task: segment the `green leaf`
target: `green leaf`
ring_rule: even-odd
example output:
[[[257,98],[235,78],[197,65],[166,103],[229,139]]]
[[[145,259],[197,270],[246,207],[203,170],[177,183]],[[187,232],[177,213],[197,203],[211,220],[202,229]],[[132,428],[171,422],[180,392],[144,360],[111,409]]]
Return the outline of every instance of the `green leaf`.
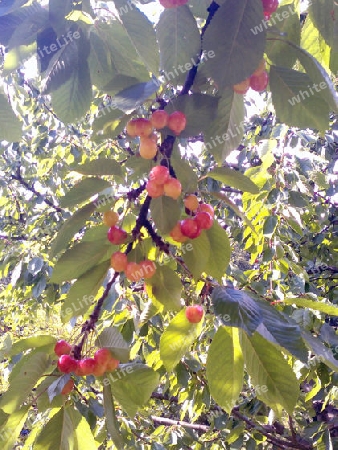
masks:
[[[64,208],[70,208],[84,202],[86,200],[96,194],[106,189],[111,187],[111,184],[107,181],[99,178],[93,177],[88,178],[83,179],[66,193],[64,197],[61,197],[60,201],[60,205]]]
[[[0,92],[0,140],[5,140],[9,142],[16,142],[21,140],[22,132],[22,125],[20,121],[16,116],[13,111],[5,96]]]
[[[75,212],[71,217],[64,222],[52,244],[50,252],[50,257],[53,257],[66,248],[69,242],[76,233],[83,227],[87,220],[95,210],[95,203],[89,203]]]
[[[217,85],[218,89],[222,89],[227,86],[231,86],[242,81],[248,77],[254,72],[263,56],[265,44],[265,37],[266,31],[262,23],[263,11],[261,0],[227,0],[216,12],[203,37],[203,47],[205,52],[214,51],[215,57],[208,60],[203,67],[203,73],[213,78]],[[255,33],[256,27],[261,29]]]
[[[195,18],[187,5],[176,8],[165,9],[161,14],[156,29],[157,38],[160,52],[160,68],[164,73],[165,81],[175,85],[180,83],[180,81],[184,80],[188,72],[196,61],[201,49],[201,44],[200,35]]]
[[[88,64],[86,60],[82,60],[80,64],[72,73],[69,79],[56,90],[53,91],[51,95],[52,99],[52,105],[55,113],[58,117],[61,120],[65,123],[71,123],[81,118],[86,114],[90,107],[92,98],[92,87]]]
[[[84,175],[94,175],[98,176],[109,175],[114,175],[118,177],[122,177],[122,170],[121,166],[118,162],[111,158],[98,158],[90,161],[87,161],[83,164],[75,164],[69,167],[70,169],[76,172],[80,173]]]
[[[238,147],[242,139],[244,132],[244,117],[245,113],[244,108],[244,99],[243,95],[235,93],[232,88],[229,87],[224,90],[218,104],[217,115],[206,131],[204,139],[204,144],[206,151],[212,153],[218,164],[222,164],[224,160],[230,153],[230,152]]]
[[[250,376],[258,398],[264,402],[274,410],[278,416],[281,416],[284,408],[291,416],[299,396],[299,386],[296,376],[286,360],[281,353],[280,349],[255,332],[250,338],[246,333],[242,332],[240,334],[245,364],[247,371]]]
[[[138,54],[150,72],[157,75],[159,68],[159,52],[156,40],[156,35],[151,22],[146,16],[134,6],[125,14],[122,11],[123,6],[125,6],[125,0],[114,0],[115,5],[119,8],[119,14],[121,22]]]
[[[35,450],[54,450],[57,448],[61,449],[86,450],[97,450],[97,446],[88,423],[84,417],[75,409],[71,407],[66,407],[59,410],[44,427],[38,437],[34,445]]]
[[[209,348],[206,365],[206,374],[209,385],[210,392],[215,401],[230,414],[231,410],[235,405],[241,391],[243,385],[244,369],[244,364],[241,346],[239,340],[239,332],[237,328],[233,328],[221,326],[216,333]]]
[[[328,68],[330,62],[330,58],[331,48],[325,41],[319,30],[315,27],[312,21],[310,16],[307,16],[306,20],[302,28],[300,47],[302,48],[312,55],[318,62]]]
[[[334,9],[334,2],[322,0],[319,0],[315,2],[310,2],[309,7],[309,15],[312,21],[323,37],[329,46],[333,46],[336,44],[335,41],[336,36],[334,35],[334,31],[335,21],[332,16],[332,12]]]
[[[175,98],[164,108],[169,114],[177,110],[182,112],[186,115],[187,123],[186,128],[180,133],[179,137],[184,138],[198,135],[202,132],[207,132],[216,116],[218,103],[219,99],[211,95],[196,93],[189,95],[182,95]],[[172,134],[172,131],[165,127],[162,131],[165,134]]]
[[[272,99],[277,115],[281,121],[289,125],[304,128],[310,127],[324,132],[329,126],[329,109],[328,105],[321,95],[321,92],[317,93],[311,87],[311,80],[307,74],[284,68],[271,65],[270,70],[270,86],[272,94]]]
[[[148,401],[152,393],[158,385],[159,381],[159,375],[149,367],[143,364],[129,364],[122,367],[120,367],[106,377],[108,378],[111,385],[112,394],[131,418],[134,417],[138,409],[144,406]]]
[[[96,344],[97,346],[107,348],[111,351],[115,359],[117,359],[123,363],[128,363],[130,356],[130,349],[128,345],[124,340],[122,335],[117,328],[111,327],[106,327],[100,334],[97,339]]]
[[[277,12],[271,16],[272,23],[276,24],[277,29],[290,41],[298,45],[300,44],[300,35],[301,27],[299,17],[299,8],[294,4],[284,4],[279,7]],[[268,57],[274,64],[285,67],[292,68],[295,63],[297,58],[293,51],[288,47],[279,39],[268,39],[265,51]],[[282,20],[276,20],[277,13],[280,18],[283,14],[287,17]]]
[[[107,430],[111,437],[117,449],[118,448],[123,448],[124,444],[119,427],[115,412],[114,404],[113,402],[111,389],[110,389],[109,385],[104,385],[103,390],[103,402],[106,420],[106,424]]]
[[[69,321],[72,317],[84,315],[92,305],[95,297],[104,280],[110,265],[110,261],[105,261],[90,269],[78,278],[76,282],[71,287],[62,305],[61,314],[62,322],[65,323]]]
[[[329,367],[335,372],[338,373],[338,361],[336,360],[334,355],[330,348],[326,347],[319,339],[315,337],[310,333],[302,329],[301,333],[305,344],[309,349],[313,353],[324,363]]]
[[[48,11],[43,8],[36,1],[35,6],[35,13],[24,20],[22,24],[15,29],[8,43],[8,48],[12,49],[19,46],[32,44],[37,39],[37,34],[45,28],[49,18]]]
[[[24,406],[16,411],[12,412],[9,417],[5,425],[0,428],[1,446],[2,450],[12,450],[16,447],[15,445],[27,418],[30,407],[30,406]]]
[[[138,83],[128,87],[117,93],[114,97],[114,105],[119,109],[127,113],[132,111],[143,103],[150,97],[158,90],[161,83],[156,80],[157,79],[153,79],[146,82]]]
[[[159,230],[160,234],[168,235],[175,225],[180,218],[181,214],[181,209],[178,201],[166,196],[160,196],[162,197],[152,199],[150,206],[150,210],[152,218],[157,229]]]
[[[105,242],[85,242],[77,244],[62,255],[55,265],[52,273],[51,282],[55,283],[59,283],[79,278],[82,275],[101,261],[102,257],[106,254],[108,246]]]
[[[34,2],[34,3],[28,6],[19,9],[20,4],[18,2],[14,11],[1,17],[0,18],[0,43],[7,46],[11,37],[16,30],[23,25],[26,20],[33,17],[41,11],[42,7],[38,2]],[[28,2],[22,2],[23,4]]]
[[[192,274],[195,280],[199,280],[198,279],[203,271],[204,272],[209,258],[210,252],[210,245],[208,237],[206,231],[202,231],[201,235],[197,238],[192,240],[187,241],[184,247],[183,259],[188,268]]]
[[[319,96],[326,101],[326,102],[329,105],[330,111],[338,112],[338,96],[336,92],[335,87],[329,75],[317,60],[313,56],[303,49],[299,47],[291,42],[287,42],[293,49],[296,54],[298,59],[305,70],[312,83],[310,85],[313,91],[319,89]]]
[[[188,193],[192,193],[198,190],[197,186],[198,180],[197,174],[194,171],[189,163],[181,158],[176,152],[171,159],[171,163],[176,175],[182,186],[182,191]]]
[[[164,306],[166,310],[177,310],[181,308],[181,297],[182,287],[181,280],[175,272],[167,266],[158,265],[155,274],[149,279],[145,279],[145,284],[148,295],[156,305],[158,303]]]
[[[160,357],[167,371],[170,372],[174,369],[184,355],[200,335],[203,327],[203,321],[196,323],[189,322],[185,315],[185,310],[182,310],[172,319],[169,325],[162,335],[160,341]]]
[[[249,178],[238,171],[225,167],[219,167],[212,170],[205,175],[202,179],[209,177],[213,179],[221,182],[227,185],[232,187],[237,188],[244,192],[249,192],[253,194],[259,193],[259,190],[256,184],[252,182]]]
[[[27,398],[31,391],[38,381],[46,371],[50,363],[48,356],[45,352],[39,351],[35,351],[27,355],[23,356],[13,369],[10,378],[10,385],[7,391],[2,396],[0,402],[0,408],[6,413],[12,414]]]
[[[276,343],[288,351],[292,355],[293,355],[301,361],[306,363],[308,359],[308,351],[303,341],[301,334],[301,329],[297,323],[285,314],[279,311],[266,302],[267,301],[256,300],[260,308],[262,317],[262,321],[270,336],[268,339],[265,332],[265,337],[273,343]],[[258,327],[257,332],[261,332],[260,328]]]
[[[278,223],[278,218],[275,216],[268,216],[265,220],[263,226],[263,235],[267,237],[272,237],[275,231],[276,227]]]
[[[209,240],[210,248],[210,252],[204,271],[209,275],[215,278],[220,282],[230,262],[231,251],[230,242],[226,231],[219,225],[218,221],[215,220],[212,227],[208,230],[205,231],[206,234]]]
[[[94,138],[103,137],[103,135],[111,133],[116,127],[120,122],[120,118],[125,115],[121,110],[117,109],[116,105],[112,103],[112,104],[104,107],[98,112],[96,117],[93,122],[92,128],[94,133]]]
[[[56,342],[56,338],[52,336],[48,335],[36,335],[28,338],[22,339],[14,343],[11,348],[10,353],[11,355],[15,355],[29,349],[43,347],[48,345],[53,346]]]
[[[218,287],[213,290],[212,297],[215,313],[226,326],[239,327],[244,329],[249,334],[253,334],[262,321],[262,314],[259,305],[250,297],[244,292],[230,288],[224,287]]]
[[[320,301],[315,301],[305,298],[289,298],[285,297],[283,301],[284,303],[293,305],[293,304],[299,307],[309,308],[315,310],[322,312],[329,315],[338,316],[338,307],[328,303],[318,302]]]

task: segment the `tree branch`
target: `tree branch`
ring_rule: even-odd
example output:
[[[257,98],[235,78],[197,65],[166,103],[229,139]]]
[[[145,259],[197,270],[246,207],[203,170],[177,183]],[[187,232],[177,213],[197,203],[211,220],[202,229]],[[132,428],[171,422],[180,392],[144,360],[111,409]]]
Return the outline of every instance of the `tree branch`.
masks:
[[[183,426],[183,427],[197,430],[201,431],[206,432],[210,431],[210,427],[206,425],[194,424],[192,424],[188,422],[182,421],[178,421],[162,417],[155,416],[151,416],[151,419],[156,423],[172,426]]]
[[[42,199],[47,205],[51,207],[58,212],[62,213],[63,212],[62,208],[59,207],[53,204],[51,201],[44,197],[44,195],[37,191],[34,187],[29,185],[23,178],[21,174],[20,167],[18,167],[16,173],[17,174],[12,174],[12,179],[16,180],[28,190],[38,197],[42,198]]]

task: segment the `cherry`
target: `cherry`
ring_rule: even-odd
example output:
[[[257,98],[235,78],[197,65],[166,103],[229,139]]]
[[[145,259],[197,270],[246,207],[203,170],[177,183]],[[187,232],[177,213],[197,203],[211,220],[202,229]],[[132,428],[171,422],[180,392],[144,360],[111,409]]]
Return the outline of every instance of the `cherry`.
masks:
[[[111,259],[111,267],[117,272],[121,272],[125,271],[128,262],[127,259],[127,255],[124,253],[120,252],[116,252],[112,254]]]
[[[155,198],[162,196],[164,193],[164,186],[162,185],[157,184],[153,181],[149,180],[146,185],[146,189],[150,197]]]
[[[145,159],[152,159],[156,156],[157,152],[157,146],[156,141],[154,142],[153,138],[149,137],[141,137],[140,140],[140,144],[139,148],[140,156]]]
[[[277,0],[262,0],[263,7],[264,13],[270,13],[270,14],[276,11],[278,7],[279,1]]]
[[[234,85],[233,88],[234,92],[238,93],[239,94],[244,94],[249,90],[250,86],[250,78],[248,78],[239,83]]]
[[[170,174],[168,168],[164,166],[157,166],[152,168],[149,174],[149,180],[153,182],[154,184],[161,185],[165,184],[169,178]]]
[[[106,371],[109,372],[113,371],[114,370],[118,367],[119,363],[119,361],[113,358],[111,358],[108,362],[106,366]]]
[[[196,195],[190,194],[192,195],[188,195],[184,200],[184,203],[185,207],[191,211],[195,211],[198,209],[199,205],[199,203]]]
[[[129,262],[126,268],[125,273],[126,277],[131,281],[139,281],[142,277],[143,274],[141,266],[135,262]]]
[[[212,227],[213,223],[213,219],[209,213],[205,212],[198,212],[194,218],[194,219],[197,223],[200,229],[209,229]]]
[[[176,178],[170,177],[166,183],[164,185],[164,194],[167,196],[171,197],[176,200],[181,194],[182,188],[181,183]]]
[[[104,212],[103,216],[103,220],[104,224],[110,227],[115,226],[119,219],[119,215],[114,211],[111,210],[109,211]]]
[[[188,306],[185,311],[186,318],[187,318],[190,323],[199,323],[201,320],[204,314],[204,310],[203,310],[202,306],[198,305],[194,305],[192,306]]]
[[[146,279],[148,279],[152,277],[155,274],[156,270],[156,266],[154,262],[149,260],[144,260],[139,263],[140,268],[141,266],[142,273],[142,277]]]
[[[213,219],[214,217],[214,208],[209,204],[203,203],[199,205],[198,211],[201,212],[206,212],[210,214]]]
[[[265,71],[260,74],[256,76],[251,76],[250,79],[250,87],[254,90],[260,92],[265,90],[268,84],[269,80],[269,76],[267,72]]]
[[[188,237],[187,237],[182,234],[180,222],[178,222],[171,231],[170,234],[171,238],[177,242],[182,243],[188,240]]]
[[[174,135],[178,135],[185,129],[186,125],[186,117],[184,113],[179,111],[176,111],[169,115],[168,122],[168,127],[176,134]]]
[[[152,133],[153,129],[153,127],[151,123],[148,119],[142,118],[134,118],[136,119],[132,119],[127,123],[126,130],[129,136],[133,137],[140,136],[148,136]]]
[[[71,379],[66,383],[61,392],[62,395],[67,395],[73,390],[74,386],[74,380]]]
[[[159,0],[160,4],[165,8],[172,8],[180,6],[185,4],[189,1],[187,0]]]
[[[57,365],[59,370],[64,373],[67,373],[74,372],[77,368],[78,363],[77,362],[74,358],[68,355],[61,355],[59,358]]]
[[[181,231],[183,235],[191,239],[197,238],[200,235],[201,231],[197,223],[194,219],[190,218],[186,219],[185,219],[180,222]]]
[[[55,344],[54,349],[55,354],[60,357],[60,356],[65,355],[69,355],[72,347],[71,346],[67,341],[63,340],[60,340]]]
[[[94,360],[96,361],[97,365],[104,366],[105,366],[112,357],[111,352],[106,348],[101,348],[97,350],[94,355]]]
[[[160,129],[164,128],[167,125],[169,116],[167,112],[163,110],[157,110],[153,112],[151,117],[150,120],[154,128],[159,130]]]
[[[124,243],[126,241],[127,237],[127,232],[120,228],[116,226],[111,226],[113,227],[109,228],[107,235],[108,239],[112,244],[116,245],[120,245]]]
[[[79,361],[78,366],[79,364],[79,369],[83,376],[84,375],[92,375],[94,371],[96,368],[97,364],[94,358],[86,358],[84,359]]]
[[[264,57],[260,62],[258,66],[254,72],[251,76],[257,76],[264,72],[266,68],[266,63]]]

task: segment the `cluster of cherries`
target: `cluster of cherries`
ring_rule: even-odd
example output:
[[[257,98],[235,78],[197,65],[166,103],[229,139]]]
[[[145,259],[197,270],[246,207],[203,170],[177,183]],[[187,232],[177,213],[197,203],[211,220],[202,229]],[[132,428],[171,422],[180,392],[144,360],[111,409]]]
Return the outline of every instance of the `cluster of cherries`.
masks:
[[[131,281],[138,281],[142,278],[151,278],[156,271],[156,266],[153,261],[147,260],[142,261],[139,263],[133,262],[129,262],[126,254],[120,251],[114,252],[111,257],[111,267],[117,272],[125,272],[126,277]],[[108,240],[115,245],[120,245],[124,244],[128,236],[126,231],[116,225],[118,223],[119,217],[115,211],[111,210],[103,213],[103,220],[104,224],[110,227],[107,234]]]
[[[154,129],[159,130],[168,127],[177,136],[186,128],[186,117],[184,113],[179,111],[176,111],[169,115],[165,110],[155,110],[149,119],[145,118],[134,118],[129,121],[126,126],[126,132],[131,137],[139,137],[140,139],[139,152],[141,157],[145,159],[153,159],[156,155],[158,150],[157,143],[158,137],[154,130]]]
[[[168,196],[176,200],[181,195],[182,189],[181,183],[175,178],[170,176],[170,173],[168,168],[164,166],[155,166],[149,173],[148,181],[146,185],[146,189],[150,197],[155,198],[162,197],[160,196],[164,195]]]
[[[279,5],[279,0],[262,0],[264,15],[265,20],[269,20],[270,18],[272,13],[276,11]]]
[[[266,70],[266,64],[264,59],[262,59],[259,65],[252,75],[246,79],[239,83],[233,86],[233,90],[239,94],[244,94],[251,88],[257,92],[261,92],[265,90],[268,84],[269,80],[269,76]]]
[[[195,195],[191,194],[184,199],[184,204],[189,213],[193,217],[189,217],[178,222],[172,230],[170,234],[173,240],[180,243],[184,242],[188,239],[194,239],[198,237],[203,229],[209,229],[212,227],[214,219],[214,209],[210,204],[200,203]]]
[[[98,349],[95,353],[93,358],[86,358],[79,360],[74,359],[70,354],[73,347],[65,340],[59,340],[55,345],[54,350],[55,354],[59,357],[57,366],[61,373],[73,373],[78,376],[86,376],[88,375],[101,376],[106,372],[110,372],[116,369],[119,365],[119,361],[113,358],[110,351],[106,348]],[[62,393],[64,395],[70,392],[74,385],[73,379],[69,381],[64,387]]]

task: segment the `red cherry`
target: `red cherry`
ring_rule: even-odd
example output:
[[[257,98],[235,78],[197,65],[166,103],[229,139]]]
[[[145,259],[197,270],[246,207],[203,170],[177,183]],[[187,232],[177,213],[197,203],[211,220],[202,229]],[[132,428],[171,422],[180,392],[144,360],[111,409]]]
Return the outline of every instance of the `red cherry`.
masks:
[[[126,130],[128,135],[132,137],[141,136],[149,136],[152,132],[153,128],[151,123],[148,119],[142,118],[134,118],[136,119],[132,119],[127,123]]]
[[[182,188],[180,181],[175,178],[171,177],[170,177],[166,183],[164,185],[164,194],[176,200],[181,194]]]
[[[143,272],[141,266],[135,262],[129,262],[125,271],[125,274],[128,280],[136,282],[140,280],[142,278],[143,274]]]
[[[98,365],[105,366],[112,356],[110,351],[106,348],[100,348],[102,349],[97,350],[94,355],[94,359]]]
[[[148,279],[152,277],[155,274],[156,270],[156,266],[154,262],[150,260],[144,260],[139,263],[139,265],[141,268],[142,272],[142,276],[144,279]]]
[[[170,115],[168,119],[168,127],[176,134],[174,135],[178,135],[185,129],[186,125],[186,117],[184,113],[179,111],[176,111],[171,114]]]
[[[279,1],[277,0],[262,0],[263,7],[264,13],[270,13],[270,14],[276,11],[278,7]]]
[[[163,128],[167,125],[169,116],[167,112],[163,110],[157,110],[153,112],[151,117],[150,120],[154,128],[158,130]]]
[[[163,166],[155,166],[157,167],[152,168],[149,174],[149,181],[151,181],[155,184],[160,185],[164,185],[168,180],[170,175],[169,170],[167,167]]]
[[[196,195],[192,194],[190,195],[188,195],[184,200],[184,206],[191,211],[195,211],[198,209],[199,205],[198,199]]]
[[[63,340],[58,340],[54,347],[54,351],[57,356],[68,355],[69,355],[70,352],[72,347],[71,346],[67,341]]]
[[[81,371],[82,375],[92,375],[95,369],[97,364],[94,358],[86,358],[84,359],[79,361],[78,366],[79,364],[80,373]]]
[[[202,306],[198,305],[194,305],[192,306],[188,306],[185,311],[186,318],[187,318],[190,323],[199,323],[201,320],[204,314],[204,310],[203,310]]]
[[[116,226],[112,226],[114,227],[109,228],[107,235],[108,239],[112,244],[116,245],[120,245],[124,243],[126,241],[127,237],[127,232],[120,228]]]
[[[189,1],[187,0],[159,0],[160,4],[165,8],[174,8],[185,4]]]
[[[61,372],[66,373],[74,372],[77,368],[78,363],[77,362],[74,358],[68,355],[61,355],[59,359],[57,364],[58,368]]]
[[[214,208],[209,204],[204,203],[200,204],[198,208],[198,212],[206,212],[210,214],[213,219],[214,217]]]
[[[127,256],[125,253],[119,252],[115,252],[111,257],[111,267],[117,272],[121,272],[125,271],[128,262],[127,260]]]
[[[233,88],[234,92],[238,93],[239,94],[244,94],[249,90],[250,86],[250,79],[248,78],[243,81],[239,83],[234,85]]]
[[[250,87],[254,90],[260,92],[265,90],[268,84],[269,80],[269,76],[267,72],[265,71],[262,72],[262,73],[256,76],[251,76],[250,79]]]
[[[172,230],[171,229],[170,235],[174,241],[181,243],[182,243],[188,240],[188,237],[187,237],[182,234],[180,222],[178,222]]]
[[[194,219],[190,218],[186,219],[185,219],[180,222],[181,231],[183,235],[191,239],[197,238],[200,235],[201,231],[197,223]]]
[[[74,386],[74,380],[71,379],[66,383],[61,392],[62,395],[67,395],[73,390]]]
[[[108,362],[106,366],[106,371],[109,372],[113,371],[114,370],[118,367],[119,363],[119,361],[113,358],[111,358]]]
[[[213,223],[213,219],[209,213],[205,212],[198,212],[194,218],[194,219],[197,223],[200,229],[209,229],[212,227]]]
[[[152,182],[151,180],[147,182],[146,187],[147,192],[150,197],[155,198],[162,197],[160,196],[164,195],[164,186],[162,185],[156,184],[153,180]]]

